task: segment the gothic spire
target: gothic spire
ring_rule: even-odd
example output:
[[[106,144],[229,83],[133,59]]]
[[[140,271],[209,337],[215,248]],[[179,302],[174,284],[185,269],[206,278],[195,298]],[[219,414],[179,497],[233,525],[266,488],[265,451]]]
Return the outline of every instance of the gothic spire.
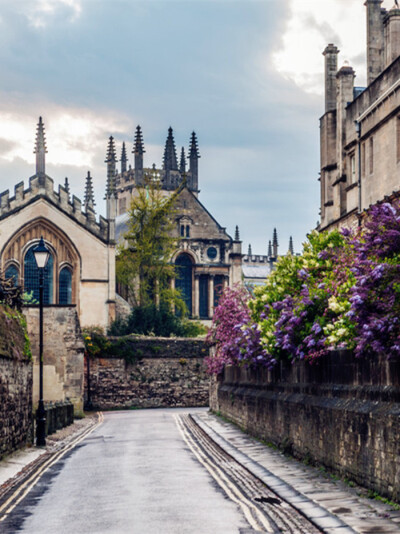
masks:
[[[180,171],[182,174],[186,173],[186,164],[185,151],[183,146],[181,149],[180,167]]]
[[[235,233],[235,241],[240,241],[240,237],[238,224],[237,226],[236,224]]]
[[[92,178],[90,174],[90,171],[88,171],[86,179],[85,191],[84,202],[86,212],[88,208],[94,210],[95,201],[94,198],[93,183]]]
[[[70,200],[70,187],[69,182],[67,177],[65,177],[64,188],[66,191],[68,195],[68,200]]]
[[[293,242],[292,236],[290,236],[289,243],[289,248],[288,250],[289,254],[294,255],[294,251]]]
[[[142,133],[140,125],[138,125],[136,129],[134,144],[132,151],[135,158],[134,167],[136,171],[143,171],[143,155],[145,152]]]
[[[273,248],[273,254],[276,259],[278,255],[278,241],[277,232],[276,228],[274,228],[273,235],[273,244],[272,242]]]
[[[200,158],[197,139],[195,132],[193,131],[191,135],[190,145],[189,152],[189,157],[191,180],[192,189],[195,191],[198,191],[198,159]]]
[[[190,159],[195,158],[197,159],[200,158],[198,147],[198,143],[196,135],[197,134],[193,131],[191,135],[191,140],[190,144],[189,157]]]
[[[105,162],[107,163],[107,175],[106,194],[105,198],[116,197],[116,160],[117,162],[114,140],[113,136],[110,136],[108,145],[106,158]]]
[[[174,138],[173,135],[173,130],[170,126],[168,130],[168,135],[165,146],[164,155],[164,167],[165,171],[178,170],[176,151]]]
[[[248,256],[251,257],[252,255],[252,249],[251,244],[249,244],[248,249]]]
[[[39,122],[37,125],[36,140],[34,152],[36,155],[36,175],[45,175],[45,155],[47,152],[44,129],[44,126],[41,115],[39,118]]]
[[[125,143],[124,141],[122,144],[121,156],[120,160],[121,164],[121,173],[126,172],[127,168],[127,157]]]
[[[272,245],[271,240],[269,240],[268,247],[268,258],[271,258],[272,256]]]

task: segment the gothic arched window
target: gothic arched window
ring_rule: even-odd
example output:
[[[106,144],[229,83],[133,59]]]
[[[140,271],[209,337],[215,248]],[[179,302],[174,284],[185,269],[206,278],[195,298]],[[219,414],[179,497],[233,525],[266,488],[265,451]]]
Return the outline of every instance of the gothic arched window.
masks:
[[[37,301],[39,301],[39,270],[37,266],[33,251],[37,244],[29,248],[25,255],[24,262],[24,289],[26,293],[32,293],[32,298]],[[47,264],[44,270],[44,283],[43,304],[53,304],[53,266],[54,262],[52,254],[50,254]]]
[[[14,286],[18,285],[19,271],[16,265],[12,264],[5,270],[5,277],[6,279],[13,278],[14,284]]]
[[[192,314],[192,294],[193,264],[190,258],[187,254],[180,254],[174,263],[177,267],[177,276],[175,284],[176,289],[180,290],[184,301],[188,309],[190,317]]]
[[[59,277],[59,305],[68,305],[72,303],[72,274],[71,269],[67,267],[63,267],[60,272]]]

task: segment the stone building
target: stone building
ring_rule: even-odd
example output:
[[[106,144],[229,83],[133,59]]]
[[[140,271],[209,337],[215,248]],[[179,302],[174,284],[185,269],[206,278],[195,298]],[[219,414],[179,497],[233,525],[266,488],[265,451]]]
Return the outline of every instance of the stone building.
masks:
[[[144,146],[141,128],[138,125],[133,146],[134,162],[133,169],[128,163],[125,142],[122,146],[120,162],[120,173],[115,169],[117,161],[114,142],[111,137],[107,158],[108,172],[109,176],[115,175],[115,184],[118,203],[116,224],[117,238],[122,239],[126,226],[130,202],[137,188],[144,185],[146,176],[159,180],[164,194],[170,194],[177,189],[185,177],[186,185],[177,198],[174,235],[177,239],[178,245],[171,259],[179,270],[180,276],[173,283],[182,293],[191,317],[206,319],[211,318],[221,290],[226,286],[231,286],[242,281],[241,263],[242,255],[238,230],[233,240],[199,200],[199,168],[198,161],[200,157],[196,135],[192,133],[190,140],[189,154],[186,158],[184,148],[181,148],[179,166],[176,151],[173,130],[169,128],[164,151],[163,165],[161,169],[144,167]],[[189,169],[185,168],[187,158],[189,162]]]
[[[12,197],[8,189],[0,194],[0,269],[8,278],[13,277],[32,298],[33,303],[39,300],[39,276],[33,252],[42,235],[50,253],[44,276],[44,330],[45,400],[63,400],[67,397],[74,401],[76,407],[81,408],[83,395],[83,346],[79,326],[97,325],[105,328],[115,316],[115,225],[116,199],[112,192],[107,192],[107,217],[96,220],[91,175],[87,174],[84,203],[75,196],[71,199],[67,180],[55,190],[53,180],[46,174],[45,165],[46,144],[43,121],[40,117],[37,129],[35,149],[36,157],[36,172],[29,179],[28,188],[22,182],[16,185]],[[34,357],[38,355],[38,305],[25,309]],[[39,374],[34,369],[34,400],[37,393],[36,379]]]
[[[324,51],[325,61],[325,112],[320,121],[321,175],[321,213],[320,230],[348,225],[353,226],[357,224],[357,215],[378,201],[397,196],[400,188],[400,10],[397,5],[388,11],[381,7],[382,0],[366,0],[367,24],[367,88],[354,86],[355,73],[351,66],[345,65],[338,70],[338,48],[330,43]]]

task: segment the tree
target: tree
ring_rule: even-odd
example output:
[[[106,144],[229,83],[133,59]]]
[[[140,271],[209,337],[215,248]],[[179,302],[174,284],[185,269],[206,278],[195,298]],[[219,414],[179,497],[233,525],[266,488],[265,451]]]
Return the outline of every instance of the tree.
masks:
[[[185,180],[173,194],[164,195],[159,182],[153,179],[147,179],[144,187],[137,188],[129,210],[128,229],[124,236],[124,242],[118,247],[116,268],[117,276],[117,282],[125,288],[128,300],[135,306],[147,306],[153,304],[167,303],[184,312],[185,306],[179,292],[170,287],[170,280],[176,277],[175,266],[170,262],[172,254],[177,245],[177,238],[173,236],[175,209],[175,201],[185,185]]]

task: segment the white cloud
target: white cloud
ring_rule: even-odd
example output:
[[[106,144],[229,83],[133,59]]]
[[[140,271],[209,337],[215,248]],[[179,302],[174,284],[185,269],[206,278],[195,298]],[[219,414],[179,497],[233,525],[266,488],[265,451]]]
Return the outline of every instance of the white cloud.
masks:
[[[67,18],[72,22],[80,16],[82,9],[82,5],[81,0],[37,0],[34,4],[28,3],[26,11],[26,15],[31,25],[36,28],[45,28],[52,18],[57,15],[58,11],[62,8],[68,8],[70,16]]]
[[[363,85],[365,80],[366,18],[364,2],[357,0],[296,0],[290,0],[290,15],[282,41],[282,48],[273,54],[272,59],[276,70],[285,77],[293,81],[306,92],[317,94],[323,94],[323,73],[324,65],[322,53],[328,43],[335,43],[341,51],[339,59],[339,68],[347,59],[357,72],[357,85]],[[394,3],[390,0],[384,0],[383,7],[390,9]]]

